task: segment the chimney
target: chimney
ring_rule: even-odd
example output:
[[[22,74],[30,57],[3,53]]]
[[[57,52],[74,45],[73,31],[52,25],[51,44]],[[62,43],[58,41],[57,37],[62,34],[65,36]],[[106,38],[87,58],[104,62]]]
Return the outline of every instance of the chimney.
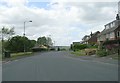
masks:
[[[93,33],[92,35],[92,31],[90,35],[91,35],[92,38]]]
[[[116,20],[120,20],[119,14],[118,15],[117,13]]]

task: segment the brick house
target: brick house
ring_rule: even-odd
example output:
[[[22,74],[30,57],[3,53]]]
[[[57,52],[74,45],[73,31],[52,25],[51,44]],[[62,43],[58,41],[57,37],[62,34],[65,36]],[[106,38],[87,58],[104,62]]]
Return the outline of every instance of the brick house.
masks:
[[[97,38],[100,33],[99,31],[96,32],[92,34],[91,32],[91,36],[88,40],[88,43],[91,44],[97,44]]]
[[[85,35],[82,39],[82,44],[97,44],[97,36],[101,33],[98,31],[94,33],[93,34],[92,31],[90,35]]]

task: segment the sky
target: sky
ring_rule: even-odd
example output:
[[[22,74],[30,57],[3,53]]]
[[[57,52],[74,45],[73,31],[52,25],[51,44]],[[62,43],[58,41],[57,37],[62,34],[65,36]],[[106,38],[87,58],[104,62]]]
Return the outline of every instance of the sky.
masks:
[[[72,42],[80,42],[85,35],[89,35],[91,32],[93,33],[97,31],[101,31],[104,29],[104,25],[114,20],[115,20],[116,15],[118,12],[118,0],[45,0],[47,1],[39,0],[0,0],[0,30],[3,26],[9,28],[15,27],[15,35],[19,35],[23,36],[24,28],[24,23],[26,20],[25,27],[26,36],[30,39],[38,40],[37,39],[38,37],[47,36],[47,37],[51,37],[54,42],[55,40],[55,45],[69,46]],[[31,22],[27,22],[31,20],[33,21]]]

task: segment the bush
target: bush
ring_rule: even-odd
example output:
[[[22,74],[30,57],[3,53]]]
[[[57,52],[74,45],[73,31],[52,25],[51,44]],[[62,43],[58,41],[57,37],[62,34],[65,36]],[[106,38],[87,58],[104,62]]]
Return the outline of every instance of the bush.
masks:
[[[81,50],[87,48],[87,45],[85,44],[75,44],[73,48],[73,50],[77,51],[75,50]]]
[[[53,48],[50,48],[50,51],[55,51],[57,49]]]
[[[63,48],[59,50],[63,51],[67,51],[66,50],[65,48]]]
[[[107,54],[109,53],[104,50],[99,50],[98,49],[97,54],[99,57],[103,57],[109,55]]]
[[[86,55],[92,55],[96,54],[96,49],[94,48],[89,48],[85,49],[85,51]]]
[[[47,51],[49,49],[43,48],[32,48],[32,51],[35,52]]]

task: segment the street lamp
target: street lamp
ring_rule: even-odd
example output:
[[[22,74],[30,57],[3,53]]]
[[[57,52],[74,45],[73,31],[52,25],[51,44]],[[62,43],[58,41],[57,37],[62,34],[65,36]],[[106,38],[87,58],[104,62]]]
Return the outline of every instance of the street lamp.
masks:
[[[31,20],[29,21],[24,21],[24,32],[23,36],[25,36],[25,29],[26,25],[25,27],[26,22],[33,22]]]
[[[1,34],[2,38],[2,58],[3,56],[4,48],[3,43],[4,39],[3,38],[3,33],[4,27],[3,27],[1,32],[2,36]]]
[[[28,22],[33,22],[31,20],[29,21],[24,21],[24,32],[23,35],[25,39],[25,26],[26,28],[25,24]],[[24,44],[24,54],[25,52],[25,42]]]

